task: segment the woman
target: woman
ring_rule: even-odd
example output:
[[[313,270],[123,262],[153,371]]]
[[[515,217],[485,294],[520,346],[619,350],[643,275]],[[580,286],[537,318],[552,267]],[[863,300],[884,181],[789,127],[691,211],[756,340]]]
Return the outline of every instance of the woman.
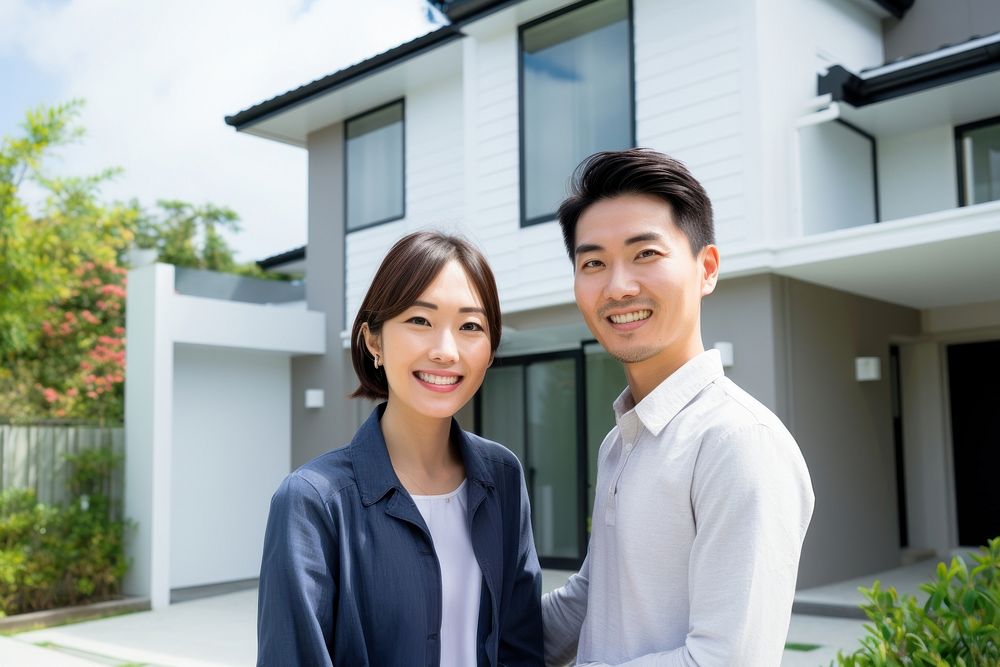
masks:
[[[518,460],[505,448],[461,430],[453,417],[479,389],[500,340],[500,305],[493,275],[480,252],[460,238],[423,231],[401,239],[386,255],[360,308],[352,330],[352,361],[361,385],[352,396],[383,400],[347,446],[327,453],[287,476],[272,500],[266,533],[259,589],[258,665],[458,665],[542,664],[540,572],[533,543],[525,484]]]

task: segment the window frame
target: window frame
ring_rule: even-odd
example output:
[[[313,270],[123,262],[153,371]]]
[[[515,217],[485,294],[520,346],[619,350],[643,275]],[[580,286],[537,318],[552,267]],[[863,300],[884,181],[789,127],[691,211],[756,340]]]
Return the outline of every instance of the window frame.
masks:
[[[524,32],[533,27],[577,10],[585,6],[602,0],[582,0],[534,19],[518,26],[517,39],[518,83],[518,154],[519,182],[518,186],[519,198],[519,227],[523,228],[557,220],[556,210],[546,215],[536,216],[530,219],[526,217],[525,176],[525,127],[524,40]],[[636,131],[635,41],[634,26],[634,0],[625,0],[628,35],[628,66],[629,92],[631,100],[631,112],[629,120],[630,147],[637,146]]]
[[[962,144],[964,136],[967,132],[989,126],[1000,126],[1000,115],[960,125],[954,126],[954,137],[956,154],[957,190],[958,206],[962,207],[975,204],[966,200],[966,179],[964,153]]]
[[[344,229],[345,236],[349,234],[373,227],[404,219],[407,207],[406,168],[407,153],[406,148],[406,108],[405,97],[401,97],[371,108],[343,120],[343,207]],[[401,109],[402,143],[401,168],[402,198],[402,211],[400,215],[377,220],[353,228],[349,226],[348,212],[349,202],[349,187],[348,183],[349,171],[348,144],[348,127],[350,123],[366,116],[398,104]]]

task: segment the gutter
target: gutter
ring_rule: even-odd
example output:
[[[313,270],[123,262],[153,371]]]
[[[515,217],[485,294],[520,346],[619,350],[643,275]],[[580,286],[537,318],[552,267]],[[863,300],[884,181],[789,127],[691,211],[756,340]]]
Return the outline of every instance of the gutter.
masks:
[[[1000,35],[974,40],[967,45],[943,49],[936,54],[914,57],[912,65],[904,61],[877,68],[857,75],[838,65],[831,67],[826,73],[817,77],[817,95],[830,94],[833,101],[843,101],[855,107],[860,107],[904,96],[1000,70]]]

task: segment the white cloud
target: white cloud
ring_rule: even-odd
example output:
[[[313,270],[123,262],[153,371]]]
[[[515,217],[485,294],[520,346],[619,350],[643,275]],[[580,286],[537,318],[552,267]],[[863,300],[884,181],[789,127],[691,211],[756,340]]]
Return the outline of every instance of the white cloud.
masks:
[[[122,2],[118,0],[74,0],[41,4],[27,0],[0,5],[0,50],[12,49],[64,85],[62,100],[79,97],[87,100],[81,121],[87,132],[85,143],[64,150],[58,170],[82,175],[110,166],[124,167],[124,174],[105,190],[110,198],[136,197],[149,206],[161,197],[229,205],[242,216],[244,231],[233,240],[241,259],[256,259],[306,242],[306,154],[303,150],[236,133],[222,118],[427,32],[423,0],[316,0],[308,3],[301,0],[159,0],[155,2]]]

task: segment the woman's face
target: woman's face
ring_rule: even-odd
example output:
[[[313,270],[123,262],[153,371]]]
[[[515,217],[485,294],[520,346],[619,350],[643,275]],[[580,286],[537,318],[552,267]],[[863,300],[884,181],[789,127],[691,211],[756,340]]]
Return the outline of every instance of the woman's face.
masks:
[[[428,417],[450,418],[470,400],[478,389],[492,360],[492,352],[483,304],[474,286],[459,263],[452,261],[445,265],[436,277],[412,305],[397,317],[385,322],[379,336],[365,335],[370,352],[379,353],[387,378],[390,404]]]

